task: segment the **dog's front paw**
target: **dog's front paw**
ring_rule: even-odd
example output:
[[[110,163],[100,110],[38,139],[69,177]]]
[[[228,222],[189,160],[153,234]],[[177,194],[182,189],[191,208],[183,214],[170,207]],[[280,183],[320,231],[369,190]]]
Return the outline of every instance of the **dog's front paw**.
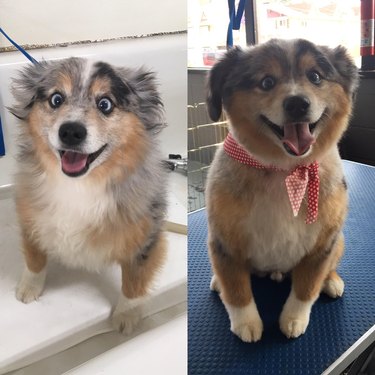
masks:
[[[305,333],[307,327],[309,322],[309,317],[303,316],[298,317],[288,316],[284,316],[282,315],[280,319],[280,328],[286,337],[291,338],[296,338]]]
[[[247,305],[243,307],[238,307],[232,306],[227,304],[226,306],[229,316],[231,324],[231,331],[240,338],[243,342],[255,342],[260,340],[262,335],[263,329],[263,324],[258,312],[256,305],[254,300]]]
[[[112,316],[112,324],[115,330],[119,332],[127,335],[131,334],[136,327],[139,323],[141,319],[141,309],[136,307],[128,311],[123,312],[115,311]]]
[[[16,289],[16,298],[20,301],[27,304],[34,301],[38,299],[42,293],[44,286],[46,274],[46,269],[43,270],[39,273],[35,273],[29,270],[25,266],[25,269],[19,282]]]
[[[127,335],[131,333],[134,330],[141,320],[142,314],[142,306],[145,300],[145,297],[142,297],[130,299],[122,295],[121,295],[112,316],[112,324],[115,330],[116,330]]]
[[[35,285],[25,285],[21,283],[17,286],[16,293],[16,299],[26,304],[38,300],[42,292],[43,288]]]
[[[301,301],[296,298],[292,292],[284,306],[280,318],[280,328],[287,338],[296,338],[305,333],[306,330],[309,323],[310,314],[313,301]]]
[[[344,292],[344,286],[345,286],[344,282],[341,278],[336,272],[332,277],[328,277],[325,281],[322,290],[323,292],[332,298],[337,298],[342,296]]]
[[[263,324],[260,318],[248,322],[236,327],[231,327],[231,331],[241,339],[242,341],[247,342],[256,342],[260,340],[262,336],[263,328]]]

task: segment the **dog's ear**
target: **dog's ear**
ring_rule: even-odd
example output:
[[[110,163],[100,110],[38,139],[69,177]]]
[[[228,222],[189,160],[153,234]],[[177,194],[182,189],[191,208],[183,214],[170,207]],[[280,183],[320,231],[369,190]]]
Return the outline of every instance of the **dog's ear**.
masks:
[[[345,89],[350,95],[354,96],[359,84],[359,79],[358,68],[354,63],[346,48],[342,46],[339,46],[330,51],[330,58],[331,62],[341,77],[341,83]]]
[[[156,133],[166,126],[165,120],[163,103],[157,87],[157,81],[153,72],[149,71],[142,67],[142,68],[135,70],[122,70],[122,75],[125,81],[127,81],[131,88],[136,103],[132,100],[134,106],[130,109],[141,119],[147,130],[152,130],[153,133]]]
[[[222,112],[222,108],[223,92],[225,83],[234,66],[239,59],[240,55],[243,55],[243,51],[240,47],[236,47],[229,50],[222,59],[217,62],[212,68],[208,75],[207,90],[207,106],[209,114],[212,120],[215,121],[219,120]]]
[[[11,89],[13,95],[16,101],[15,105],[7,108],[13,115],[22,120],[26,118],[36,100],[44,95],[42,84],[48,63],[44,61],[37,64],[28,64],[24,69],[20,71],[19,76],[12,80]]]

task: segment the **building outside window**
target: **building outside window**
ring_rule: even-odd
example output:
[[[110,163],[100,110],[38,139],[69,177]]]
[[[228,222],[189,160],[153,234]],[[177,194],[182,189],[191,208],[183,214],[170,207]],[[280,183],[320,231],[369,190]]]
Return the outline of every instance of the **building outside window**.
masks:
[[[275,37],[289,39],[298,37],[308,39],[317,44],[326,45],[333,47],[341,44],[345,46],[360,66],[360,0],[316,0],[312,1],[294,0],[253,0],[254,10],[256,43],[261,43]],[[188,29],[188,66],[193,67],[205,67],[212,66],[214,62],[226,49],[226,36],[229,19],[227,0],[189,0]],[[241,22],[240,30],[233,32],[234,45],[246,46],[245,22],[251,22],[244,16]]]

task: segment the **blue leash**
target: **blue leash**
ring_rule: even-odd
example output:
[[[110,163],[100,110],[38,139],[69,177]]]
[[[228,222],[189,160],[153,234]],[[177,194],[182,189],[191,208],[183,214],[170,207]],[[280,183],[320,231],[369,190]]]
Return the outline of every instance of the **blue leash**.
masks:
[[[0,157],[5,155],[5,148],[3,134],[2,129],[1,116],[0,119]]]
[[[227,34],[227,48],[233,47],[233,30],[239,30],[240,28],[241,20],[244,12],[246,0],[240,0],[238,6],[237,10],[236,12],[235,5],[235,0],[228,0],[229,16],[229,22]]]
[[[0,33],[15,47],[29,60],[34,64],[38,64],[40,63],[36,60],[19,45],[5,33],[5,32],[0,26]]]
[[[40,63],[36,60],[19,45],[13,40],[8,36],[2,28],[0,28],[0,33],[12,44],[30,61],[34,64],[38,64]],[[1,116],[0,119],[0,157],[5,155],[5,148],[3,134],[2,129]]]

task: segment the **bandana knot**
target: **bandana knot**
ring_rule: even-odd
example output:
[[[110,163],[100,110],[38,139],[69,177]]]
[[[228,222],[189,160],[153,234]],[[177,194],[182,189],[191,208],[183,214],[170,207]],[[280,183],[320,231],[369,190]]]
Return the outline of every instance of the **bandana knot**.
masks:
[[[298,216],[299,210],[307,189],[308,201],[307,199],[308,210],[306,220],[306,224],[312,224],[317,220],[318,214],[319,182],[319,165],[316,161],[309,165],[300,165],[290,172],[286,178],[285,181],[286,188],[294,217]],[[229,132],[224,142],[224,150],[229,156],[243,164],[259,169],[266,169],[285,172],[287,171],[274,166],[265,166],[255,159],[244,149],[239,145]]]

